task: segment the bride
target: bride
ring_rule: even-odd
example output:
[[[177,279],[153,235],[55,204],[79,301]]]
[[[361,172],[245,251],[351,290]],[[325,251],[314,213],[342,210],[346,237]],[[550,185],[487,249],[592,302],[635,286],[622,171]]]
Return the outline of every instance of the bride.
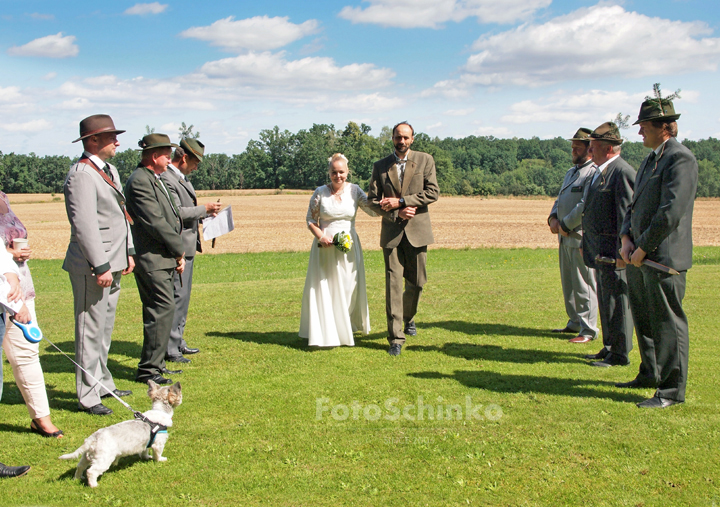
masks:
[[[359,206],[371,216],[376,216],[367,206],[367,196],[360,187],[347,181],[349,171],[347,158],[339,152],[329,157],[329,173],[331,184],[318,187],[311,198],[306,218],[309,229],[314,236],[303,295],[299,336],[308,339],[308,345],[326,347],[345,345],[354,346],[353,335],[354,331],[370,332],[369,314],[362,249],[355,228],[355,217]],[[333,240],[335,234],[344,232],[350,236],[352,243],[349,251],[345,252],[335,246]]]

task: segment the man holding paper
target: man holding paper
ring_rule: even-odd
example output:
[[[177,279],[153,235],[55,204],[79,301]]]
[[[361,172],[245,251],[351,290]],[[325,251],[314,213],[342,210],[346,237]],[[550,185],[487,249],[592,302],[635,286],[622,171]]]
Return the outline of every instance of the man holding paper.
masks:
[[[199,165],[204,155],[204,145],[196,139],[188,138],[181,140],[167,169],[160,177],[166,185],[178,208],[180,217],[183,222],[182,238],[185,252],[185,270],[181,273],[174,273],[174,288],[175,310],[165,360],[173,362],[184,363],[191,362],[184,355],[198,353],[199,349],[189,347],[184,338],[184,332],[191,294],[194,258],[196,252],[202,252],[198,225],[200,220],[209,216],[216,216],[222,206],[220,202],[198,205],[194,188],[188,177]]]

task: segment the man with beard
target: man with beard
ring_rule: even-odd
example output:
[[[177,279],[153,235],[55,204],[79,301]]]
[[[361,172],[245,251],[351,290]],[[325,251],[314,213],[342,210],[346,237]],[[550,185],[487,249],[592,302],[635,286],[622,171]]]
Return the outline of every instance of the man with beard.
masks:
[[[389,355],[399,356],[407,334],[413,337],[417,333],[414,319],[422,289],[426,281],[426,263],[427,245],[434,243],[428,206],[438,200],[439,195],[434,158],[425,153],[410,150],[414,137],[414,129],[406,122],[401,122],[392,129],[395,152],[374,164],[367,197],[372,209],[382,216],[380,245],[383,249],[386,273],[386,314],[388,327]],[[403,278],[405,283],[403,292]]]
[[[595,129],[590,135],[590,150],[593,161],[598,167],[586,193],[582,224],[584,230],[582,245],[584,262],[589,267],[596,268],[598,305],[602,329],[604,347],[598,354],[588,355],[587,359],[600,359],[591,365],[600,367],[629,365],[628,354],[632,347],[633,323],[628,304],[628,292],[624,261],[619,258],[620,238],[619,234],[632,197],[636,171],[619,156],[623,140],[615,123],[607,122]]]
[[[692,214],[698,179],[698,164],[692,152],[676,140],[678,129],[676,121],[680,115],[675,113],[672,101],[661,97],[658,90],[656,98],[647,100],[642,104],[638,119],[634,124],[639,124],[644,146],[653,150],[641,164],[630,212],[625,218],[621,233],[622,245],[621,256],[629,264],[628,275],[630,302],[635,320],[641,363],[638,375],[634,380],[615,386],[635,388],[658,387],[653,397],[638,404],[642,408],[664,408],[684,401],[687,380],[689,339],[687,318],[682,307],[686,284],[686,274],[692,263]],[[641,264],[646,258],[677,270],[680,274],[672,275]]]
[[[597,303],[595,270],[586,266],[583,260],[581,251],[582,241],[580,234],[582,230],[582,215],[584,208],[584,195],[586,187],[590,184],[596,171],[589,152],[591,129],[580,128],[572,139],[572,160],[575,165],[568,170],[548,220],[550,231],[554,234],[558,234],[559,246],[559,262],[562,287],[568,321],[565,328],[553,329],[554,333],[575,333],[575,337],[569,340],[572,343],[586,343],[597,338]]]

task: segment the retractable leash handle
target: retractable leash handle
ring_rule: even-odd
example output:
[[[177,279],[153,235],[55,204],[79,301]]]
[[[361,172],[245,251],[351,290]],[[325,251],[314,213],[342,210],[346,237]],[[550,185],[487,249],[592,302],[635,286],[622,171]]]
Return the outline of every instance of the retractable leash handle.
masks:
[[[32,343],[39,343],[43,339],[43,335],[39,327],[31,321],[24,323],[19,322],[13,319],[13,323],[22,331],[24,336],[26,340]]]
[[[27,341],[34,343],[38,343],[44,339],[53,347],[57,350],[99,385],[104,388],[107,392],[127,408],[134,413],[136,413],[129,404],[124,401],[113,392],[106,387],[96,378],[71,358],[53,343],[45,337],[43,335],[39,327],[34,323],[30,321],[27,323],[21,323],[11,317],[13,322],[22,332]]]

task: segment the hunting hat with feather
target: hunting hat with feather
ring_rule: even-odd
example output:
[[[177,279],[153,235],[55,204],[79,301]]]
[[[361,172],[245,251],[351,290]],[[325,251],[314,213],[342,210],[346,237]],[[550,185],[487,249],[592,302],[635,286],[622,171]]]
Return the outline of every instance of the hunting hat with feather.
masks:
[[[641,106],[637,121],[632,124],[634,125],[648,121],[654,121],[671,122],[677,120],[681,114],[676,114],[672,100],[680,97],[680,90],[679,89],[674,93],[666,97],[662,97],[659,83],[653,84],[654,97],[647,96]]]
[[[592,130],[588,128],[582,128],[578,129],[574,136],[568,140],[573,141],[577,141],[590,142],[591,138],[590,137]]]
[[[596,128],[590,135],[590,140],[603,141],[615,145],[619,145],[623,143],[623,139],[620,134],[618,126],[613,122],[606,122]]]

